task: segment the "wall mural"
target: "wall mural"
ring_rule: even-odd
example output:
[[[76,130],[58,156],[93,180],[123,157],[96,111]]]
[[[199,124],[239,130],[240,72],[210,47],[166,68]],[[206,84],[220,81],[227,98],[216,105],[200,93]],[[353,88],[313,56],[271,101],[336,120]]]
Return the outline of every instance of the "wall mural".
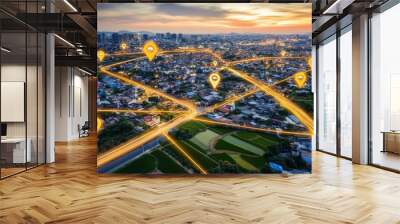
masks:
[[[249,4],[202,4],[102,3],[98,5],[98,94],[97,98],[98,114],[98,146],[97,169],[99,173],[189,174],[254,173],[311,173],[311,136],[313,132],[313,95],[311,88],[311,4],[269,4],[265,3]]]

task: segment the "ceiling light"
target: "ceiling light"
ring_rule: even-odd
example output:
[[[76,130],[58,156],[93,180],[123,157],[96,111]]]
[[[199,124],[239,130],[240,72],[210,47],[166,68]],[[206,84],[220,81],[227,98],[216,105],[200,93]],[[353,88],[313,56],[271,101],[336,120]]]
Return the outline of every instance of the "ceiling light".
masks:
[[[68,45],[74,48],[75,48],[75,45],[74,45],[70,42],[60,36],[56,34],[54,34],[55,36],[56,37]]]
[[[68,5],[74,12],[78,12],[78,11],[68,0],[64,0],[64,3]]]
[[[82,69],[78,67],[78,71],[79,70],[84,73],[90,76],[93,75],[87,71]]]
[[[337,0],[327,8],[322,14],[324,15],[328,15],[332,14],[335,15],[342,14],[344,9],[346,8],[354,2],[356,0]]]
[[[12,51],[6,48],[2,47],[0,48],[2,52],[3,51],[7,53],[10,53]]]

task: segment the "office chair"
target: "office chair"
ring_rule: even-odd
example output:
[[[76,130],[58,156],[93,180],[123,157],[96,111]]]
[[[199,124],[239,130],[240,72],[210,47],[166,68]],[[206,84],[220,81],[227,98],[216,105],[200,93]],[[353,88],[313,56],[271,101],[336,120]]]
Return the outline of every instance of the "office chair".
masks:
[[[81,128],[79,124],[78,125],[79,138],[84,137],[90,136],[89,135],[90,126],[89,121],[85,121],[85,122],[82,126]]]

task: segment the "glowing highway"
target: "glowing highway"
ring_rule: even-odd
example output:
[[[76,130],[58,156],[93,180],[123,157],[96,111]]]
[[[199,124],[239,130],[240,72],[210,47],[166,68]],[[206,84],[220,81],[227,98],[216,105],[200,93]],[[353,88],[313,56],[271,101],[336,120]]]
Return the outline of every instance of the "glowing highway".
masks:
[[[288,110],[289,111],[300,120],[300,122],[304,124],[310,132],[311,133],[313,133],[313,121],[311,117],[302,109],[296,104],[294,103],[272,87],[267,85],[263,82],[251,76],[244,72],[235,69],[231,67],[226,67],[226,70],[239,77],[245,80],[259,88],[259,89],[263,91],[268,95],[272,96],[279,104],[282,107]]]
[[[182,155],[191,162],[193,166],[203,174],[207,174],[207,171],[197,162],[189,155],[183,147],[178,144],[176,140],[171,137],[167,132],[164,132],[163,134],[166,139],[174,146],[177,148]]]
[[[140,110],[122,109],[117,109],[99,108],[101,109],[97,109],[97,113],[131,113],[148,114],[152,114],[169,113],[181,113],[186,111],[178,110]]]
[[[260,61],[276,60],[279,59],[304,59],[308,57],[300,56],[268,56],[266,57],[258,57],[245,59],[228,62],[225,64],[229,65],[233,65],[243,63],[253,62]]]
[[[133,151],[138,147],[158,137],[163,136],[202,174],[207,174],[207,172],[199,163],[195,161],[191,155],[170,136],[168,135],[168,131],[188,121],[193,120],[210,124],[221,125],[263,132],[304,137],[311,137],[313,130],[313,120],[307,113],[296,104],[272,87],[272,86],[288,80],[293,77],[291,76],[272,85],[268,85],[262,81],[257,79],[246,73],[233,68],[232,65],[240,63],[258,61],[281,59],[308,59],[305,57],[260,57],[227,62],[218,54],[209,49],[203,48],[184,48],[175,50],[161,51],[156,56],[175,54],[181,54],[202,53],[211,55],[213,59],[217,61],[218,71],[224,70],[240,78],[255,86],[241,95],[233,96],[220,103],[204,108],[197,108],[194,102],[187,100],[179,99],[164,92],[136,81],[123,74],[110,71],[111,68],[117,66],[136,61],[146,59],[142,52],[128,53],[120,52],[112,54],[105,54],[106,57],[112,56],[116,57],[125,56],[137,56],[136,58],[125,60],[107,65],[99,66],[100,72],[121,81],[122,82],[139,88],[169,100],[178,105],[182,106],[187,110],[137,110],[106,108],[98,109],[98,113],[143,113],[148,114],[171,113],[178,114],[172,120],[162,123],[139,136],[117,146],[104,153],[99,155],[97,159],[97,166],[100,167],[128,153]],[[222,106],[235,102],[260,91],[261,91],[272,97],[282,107],[286,109],[299,119],[299,120],[308,130],[308,132],[299,132],[264,128],[260,128],[215,121],[199,117],[204,114],[213,111]],[[98,117],[98,130],[102,128],[102,120]]]

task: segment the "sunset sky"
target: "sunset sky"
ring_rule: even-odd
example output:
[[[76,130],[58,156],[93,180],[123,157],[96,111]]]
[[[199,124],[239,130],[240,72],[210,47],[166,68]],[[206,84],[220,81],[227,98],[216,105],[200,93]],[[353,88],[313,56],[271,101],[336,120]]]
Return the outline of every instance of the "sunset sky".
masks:
[[[98,31],[135,31],[168,32],[192,34],[217,33],[228,33],[232,32],[241,33],[311,33],[311,4],[282,4],[260,3],[231,3],[227,4],[209,3],[193,3],[187,4],[169,3],[165,4],[157,3],[98,3]]]

